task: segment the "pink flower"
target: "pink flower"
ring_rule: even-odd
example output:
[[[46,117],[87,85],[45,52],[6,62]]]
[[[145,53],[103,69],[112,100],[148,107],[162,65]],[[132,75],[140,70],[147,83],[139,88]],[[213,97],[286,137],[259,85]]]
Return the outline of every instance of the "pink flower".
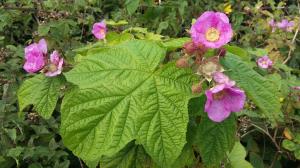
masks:
[[[60,73],[61,75],[62,70],[63,62],[64,64],[64,59],[62,58],[60,58],[60,54],[55,50],[50,56],[50,62],[47,67],[47,73],[46,71],[45,75],[50,77],[59,75]]]
[[[197,45],[199,45],[203,44],[205,47],[210,48],[219,48],[221,47],[230,41],[233,35],[233,32],[227,16],[223,13],[217,12],[207,11],[202,14],[192,26],[190,31],[193,42]]]
[[[283,19],[282,21],[277,23],[277,27],[285,31],[291,32],[294,26],[294,22],[293,21],[289,22],[287,19]]]
[[[107,29],[105,21],[104,20],[100,22],[94,24],[92,30],[93,35],[98,39],[104,39],[106,36]]]
[[[208,117],[213,121],[217,122],[221,122],[222,121],[230,116],[231,112],[238,112],[243,109],[244,103],[246,99],[246,97],[244,91],[236,87],[229,86],[225,84],[220,84],[206,91],[206,94],[205,92],[207,98],[205,106],[205,113],[206,111],[208,113]]]
[[[216,72],[213,74],[213,78],[216,83],[217,81],[217,84],[224,84],[230,87],[234,86],[235,85],[235,81],[230,80],[229,77],[224,74],[225,73],[220,72]]]
[[[43,39],[42,39],[38,42],[40,43],[34,43],[26,47],[25,48],[25,63],[23,67],[25,71],[29,72],[30,73],[34,73],[40,70],[44,67],[46,62],[45,60],[45,56],[47,53],[47,44],[45,40]]]
[[[265,55],[265,56],[260,57],[257,61],[257,63],[260,68],[267,69],[271,67],[272,67],[273,63],[269,58],[269,57]]]
[[[300,90],[300,86],[296,86],[292,87],[292,89],[296,90]]]
[[[276,21],[275,23],[274,19],[273,19],[268,22],[269,24],[272,28],[272,32],[274,32],[276,29]]]

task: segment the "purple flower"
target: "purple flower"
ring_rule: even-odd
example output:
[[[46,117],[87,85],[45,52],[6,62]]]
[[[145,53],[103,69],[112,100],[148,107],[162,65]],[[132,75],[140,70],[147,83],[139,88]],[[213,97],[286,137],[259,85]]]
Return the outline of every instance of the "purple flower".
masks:
[[[272,28],[272,32],[274,32],[276,29],[276,21],[275,23],[274,19],[273,19],[268,22],[269,24]]]
[[[38,42],[40,43],[34,43],[26,47],[25,48],[25,63],[23,67],[25,71],[29,72],[30,73],[34,73],[40,70],[44,67],[46,62],[45,60],[45,56],[47,53],[47,44],[45,40],[43,39],[42,39]]]
[[[94,24],[92,30],[93,35],[98,39],[104,39],[106,36],[107,29],[105,21],[104,20],[100,22]]]
[[[296,90],[300,90],[300,86],[296,86],[292,87],[292,89]]]
[[[47,67],[47,73],[46,71],[45,75],[50,77],[59,75],[60,73],[61,75],[62,70],[63,62],[64,64],[64,59],[62,58],[60,58],[60,54],[55,50],[50,56],[50,62]]]
[[[205,92],[207,98],[205,106],[205,113],[206,111],[208,113],[208,117],[213,121],[217,122],[221,122],[222,121],[230,116],[231,112],[238,112],[243,109],[244,104],[246,97],[244,91],[239,89],[240,88],[230,86],[225,84],[220,84],[206,91],[206,94]]]
[[[229,77],[224,74],[225,73],[219,72],[215,72],[213,75],[213,77],[214,81],[218,83],[219,84],[224,84],[228,86],[230,86],[230,87],[235,85],[235,81],[230,80]]]
[[[223,13],[217,12],[207,11],[202,14],[196,21],[192,26],[190,31],[193,42],[197,45],[199,45],[203,44],[205,47],[210,48],[219,48],[221,47],[230,41],[233,35],[233,32],[227,16]]]
[[[291,32],[294,26],[294,22],[293,21],[289,22],[287,19],[283,19],[282,21],[277,23],[277,27],[285,31]]]
[[[266,54],[265,56],[260,57],[257,61],[257,63],[260,68],[267,69],[271,67],[272,67],[273,63]]]

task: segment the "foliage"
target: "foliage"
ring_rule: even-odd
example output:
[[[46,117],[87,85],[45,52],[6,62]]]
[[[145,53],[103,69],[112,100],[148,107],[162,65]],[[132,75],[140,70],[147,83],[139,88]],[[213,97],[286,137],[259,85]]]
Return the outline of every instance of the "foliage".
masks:
[[[0,167],[97,167],[178,167],[239,167],[294,167],[300,157],[299,138],[299,124],[300,120],[299,91],[292,88],[299,85],[299,36],[294,37],[294,33],[278,30],[274,33],[266,22],[273,18],[278,20],[284,17],[299,23],[298,7],[295,1],[231,1],[158,0],[105,0],[101,1],[67,0],[60,1],[56,0],[37,1],[27,0],[5,0],[0,2],[0,97]],[[188,31],[194,19],[206,10],[227,11],[231,21],[235,34],[230,46],[225,46],[227,53],[221,61],[226,73],[246,92],[248,100],[242,113],[234,113],[226,120],[221,123],[215,123],[208,119],[204,109],[205,98],[203,89],[212,86],[209,82],[202,82],[202,92],[196,94],[191,91],[192,85],[199,83],[199,77],[193,73],[194,67],[183,69],[177,68],[174,61],[184,55],[182,46],[190,40]],[[24,56],[24,47],[41,38],[46,38],[50,50],[58,50],[66,60],[65,73],[61,76],[48,78],[41,74],[33,76],[25,73],[22,68]],[[92,23],[106,19],[109,31],[105,41],[95,41],[91,33]],[[266,54],[273,60],[274,64],[271,70],[263,70],[256,67],[255,59]],[[214,52],[210,51],[205,57],[214,56]]]

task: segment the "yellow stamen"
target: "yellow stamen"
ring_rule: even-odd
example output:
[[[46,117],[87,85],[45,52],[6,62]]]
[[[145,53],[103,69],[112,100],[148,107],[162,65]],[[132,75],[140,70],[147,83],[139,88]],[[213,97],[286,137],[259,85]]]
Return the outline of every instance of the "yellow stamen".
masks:
[[[100,29],[99,33],[102,35],[105,34],[105,30],[104,29]]]
[[[215,41],[219,40],[220,34],[219,30],[218,30],[215,28],[212,27],[208,29],[205,34],[206,39],[211,42],[215,42]]]
[[[53,72],[57,70],[57,66],[55,64],[51,64],[48,66],[48,70],[51,72]]]

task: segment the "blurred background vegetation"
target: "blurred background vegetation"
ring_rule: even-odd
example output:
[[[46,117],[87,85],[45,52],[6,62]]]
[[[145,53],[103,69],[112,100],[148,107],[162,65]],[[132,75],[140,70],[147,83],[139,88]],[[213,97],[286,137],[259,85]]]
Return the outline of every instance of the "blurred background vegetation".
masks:
[[[51,119],[45,121],[31,108],[24,112],[19,112],[16,94],[18,88],[24,79],[31,76],[22,69],[24,54],[24,46],[44,37],[48,42],[50,49],[58,49],[64,55],[65,59],[71,62],[74,58],[75,54],[73,50],[95,40],[91,33],[91,25],[104,19],[118,25],[109,27],[109,31],[120,32],[125,29],[133,27],[142,27],[157,34],[161,34],[160,38],[178,37],[189,36],[188,31],[193,20],[203,12],[209,10],[219,11],[227,13],[232,23],[235,33],[232,43],[245,48],[259,48],[266,52],[275,63],[281,63],[285,61],[287,66],[282,67],[299,77],[300,57],[299,36],[296,38],[297,24],[292,32],[277,31],[273,33],[268,23],[269,20],[274,19],[279,21],[284,18],[295,21],[298,25],[300,18],[299,7],[296,0],[263,0],[257,1],[245,0],[125,0],[0,0],[0,130],[0,167],[28,167],[32,168],[49,167],[61,168],[72,167],[84,167],[84,163],[64,147],[58,132],[60,120],[59,110],[55,112]],[[296,158],[300,159],[300,149],[299,118],[289,118],[289,122],[274,129],[265,128],[264,123],[251,129],[251,116],[242,116],[239,120],[239,125],[242,142],[246,147],[248,154],[247,159],[256,167],[295,167],[300,164]],[[285,104],[287,109],[294,110],[290,104]],[[248,106],[251,110],[251,101]],[[293,104],[293,106],[300,106],[299,104]]]

